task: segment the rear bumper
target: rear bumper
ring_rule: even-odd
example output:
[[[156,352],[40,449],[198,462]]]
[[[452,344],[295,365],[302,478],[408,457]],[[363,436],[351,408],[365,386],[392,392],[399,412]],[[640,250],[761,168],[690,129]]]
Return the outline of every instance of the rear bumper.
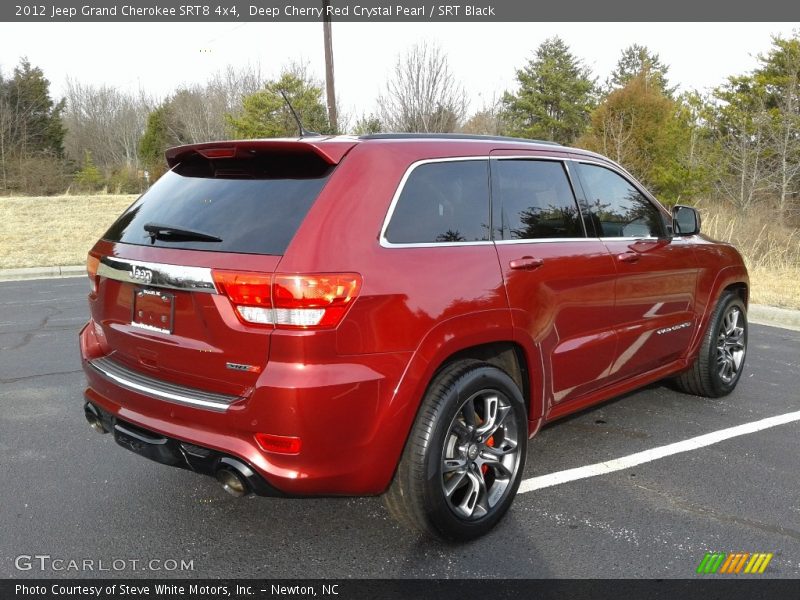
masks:
[[[144,436],[167,441],[143,447],[137,453],[162,463],[213,475],[217,460],[227,457],[244,462],[265,484],[263,495],[312,496],[381,494],[389,486],[407,434],[398,427],[398,405],[395,391],[411,354],[402,353],[353,356],[339,363],[309,364],[283,363],[271,360],[258,379],[258,383],[243,397],[211,398],[199,390],[176,385],[158,377],[158,373],[132,368],[103,353],[91,325],[80,332],[80,346],[88,384],[84,399],[98,409],[119,443],[121,439],[114,427],[119,424],[128,431],[144,432]],[[292,455],[263,451],[255,441],[256,432],[301,438],[301,452]],[[211,452],[209,461],[188,460],[184,456],[186,444]],[[209,400],[219,406],[201,406],[185,402],[186,398]]]
[[[104,430],[112,434],[117,444],[141,456],[162,464],[190,470],[204,475],[215,476],[220,470],[233,469],[242,474],[247,483],[249,492],[260,496],[281,497],[287,496],[272,486],[249,465],[234,457],[220,452],[164,436],[129,423],[104,410],[88,399],[84,410],[98,418]]]

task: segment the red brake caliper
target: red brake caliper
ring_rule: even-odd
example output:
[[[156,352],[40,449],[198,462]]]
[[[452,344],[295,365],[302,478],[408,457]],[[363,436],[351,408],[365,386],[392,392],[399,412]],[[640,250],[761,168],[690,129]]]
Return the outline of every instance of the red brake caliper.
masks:
[[[492,436],[487,439],[486,444],[486,445],[490,447],[494,447],[494,440],[493,436]],[[485,476],[488,471],[488,466],[484,464],[481,467],[482,472]]]

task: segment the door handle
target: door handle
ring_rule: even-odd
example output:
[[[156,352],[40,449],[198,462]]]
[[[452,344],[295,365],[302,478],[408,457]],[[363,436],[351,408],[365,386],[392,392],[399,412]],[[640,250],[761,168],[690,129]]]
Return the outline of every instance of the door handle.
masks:
[[[514,270],[534,270],[542,266],[544,262],[542,258],[535,258],[528,256],[526,256],[519,259],[511,260],[509,264],[510,268]]]
[[[622,262],[631,263],[635,263],[639,261],[640,257],[640,253],[630,252],[626,252],[617,255],[617,259]]]

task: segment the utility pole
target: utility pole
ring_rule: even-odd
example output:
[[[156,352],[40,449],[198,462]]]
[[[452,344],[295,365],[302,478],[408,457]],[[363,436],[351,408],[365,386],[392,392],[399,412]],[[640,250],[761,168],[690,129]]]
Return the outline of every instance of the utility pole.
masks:
[[[326,94],[329,123],[334,131],[338,131],[338,118],[336,106],[334,75],[334,69],[332,43],[331,20],[328,11],[330,4],[330,0],[323,0],[323,23],[326,76]]]

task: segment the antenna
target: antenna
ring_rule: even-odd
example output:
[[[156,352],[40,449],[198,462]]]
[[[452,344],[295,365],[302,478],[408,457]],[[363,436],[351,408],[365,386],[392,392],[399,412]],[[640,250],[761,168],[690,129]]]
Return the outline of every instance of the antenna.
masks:
[[[300,133],[300,137],[308,137],[319,136],[319,133],[307,130],[304,128],[300,119],[291,104],[286,94],[283,90],[279,90],[280,93],[285,101],[291,112],[297,124]]]

